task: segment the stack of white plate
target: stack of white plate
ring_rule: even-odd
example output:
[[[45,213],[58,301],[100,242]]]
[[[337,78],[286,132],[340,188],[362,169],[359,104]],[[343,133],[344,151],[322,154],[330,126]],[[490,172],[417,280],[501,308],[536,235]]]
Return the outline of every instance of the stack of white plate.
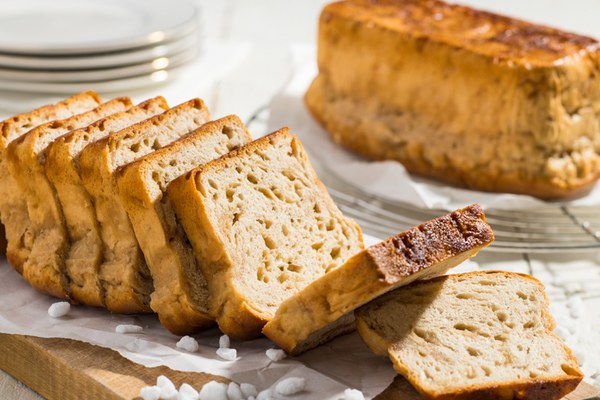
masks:
[[[185,0],[1,0],[0,5],[0,90],[27,92],[66,94],[84,90],[109,91],[118,91],[144,87],[167,81],[175,75],[179,69],[197,57],[199,50],[199,19],[197,7]]]

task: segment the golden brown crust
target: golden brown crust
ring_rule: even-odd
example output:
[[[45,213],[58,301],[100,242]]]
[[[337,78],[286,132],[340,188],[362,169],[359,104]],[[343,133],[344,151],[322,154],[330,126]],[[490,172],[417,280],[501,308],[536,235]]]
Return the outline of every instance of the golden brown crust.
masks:
[[[334,16],[353,20],[359,23],[374,23],[401,34],[414,37],[431,39],[487,57],[523,65],[552,66],[565,57],[577,57],[583,52],[594,52],[600,49],[598,41],[592,38],[488,12],[435,0],[354,0],[332,3],[324,8],[321,19],[326,21]]]

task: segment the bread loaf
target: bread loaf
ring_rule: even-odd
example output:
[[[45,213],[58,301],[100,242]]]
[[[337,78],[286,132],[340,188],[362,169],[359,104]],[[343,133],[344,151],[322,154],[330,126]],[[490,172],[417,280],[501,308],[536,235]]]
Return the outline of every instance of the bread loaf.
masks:
[[[284,302],[278,309],[273,319],[264,326],[263,333],[288,353],[295,355],[310,349],[354,328],[354,310],[384,293],[418,279],[440,275],[472,256],[493,241],[493,233],[480,206],[474,204],[391,237],[356,254],[338,268],[322,276]]]
[[[131,224],[119,196],[115,173],[117,168],[160,148],[185,135],[208,121],[209,114],[202,100],[194,99],[156,116],[101,139],[85,147],[80,158],[81,177],[85,187],[93,199],[103,242],[103,260],[99,268],[99,277],[104,293],[104,304],[111,311],[125,313],[150,312],[149,301],[153,289],[151,277]]]
[[[583,377],[575,358],[565,344],[553,332],[554,322],[548,310],[548,300],[543,286],[540,282],[528,275],[499,271],[487,271],[445,276],[416,282],[383,295],[356,311],[357,330],[368,346],[377,354],[389,356],[397,372],[406,377],[425,398],[450,400],[491,399],[552,400],[559,399],[576,388]]]
[[[236,116],[229,116],[203,125],[196,130],[167,146],[122,167],[117,170],[117,181],[122,202],[128,214],[151,274],[155,289],[151,296],[150,307],[157,313],[162,325],[174,334],[183,335],[195,332],[215,323],[209,312],[208,290],[206,280],[196,262],[193,251],[182,227],[177,221],[171,202],[166,193],[167,188],[171,181],[198,166],[216,158],[251,141],[251,138],[241,121]]]
[[[363,247],[360,229],[353,221],[344,217],[332,201],[324,186],[318,179],[298,139],[282,129],[199,167],[172,182],[167,190],[176,212],[189,238],[208,283],[211,311],[223,332],[235,339],[249,339],[260,335],[262,327],[271,319],[282,302],[325,273],[336,269]]]
[[[0,123],[0,183],[0,216],[6,231],[7,247],[7,258],[13,267],[21,273],[23,264],[28,257],[31,246],[31,238],[29,232],[30,222],[26,202],[19,187],[8,169],[6,150],[10,143],[33,128],[51,121],[63,119],[93,109],[102,102],[95,92],[87,92],[73,96],[55,104],[44,106],[27,113],[17,115]]]
[[[305,95],[308,108],[329,132],[336,142],[372,160],[399,160],[409,172],[477,190],[521,193],[549,199],[585,193],[600,175],[600,44],[594,39],[518,20],[439,1],[399,0],[358,0],[333,3],[325,7],[320,17],[318,47],[319,74]]]
[[[102,259],[102,242],[94,205],[80,177],[80,154],[86,145],[169,109],[166,102],[161,96],[142,103],[125,111],[114,114],[99,120],[85,128],[72,131],[51,143],[48,147],[45,172],[48,178],[55,188],[63,213],[67,230],[71,243],[65,261],[66,272],[69,279],[70,295],[74,301],[93,306],[102,306],[101,288],[98,281],[98,269]]]

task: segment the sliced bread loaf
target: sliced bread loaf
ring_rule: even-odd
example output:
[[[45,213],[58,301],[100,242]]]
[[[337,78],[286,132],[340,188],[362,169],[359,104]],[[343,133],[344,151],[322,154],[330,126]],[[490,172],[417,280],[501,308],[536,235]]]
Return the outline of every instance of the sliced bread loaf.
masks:
[[[153,287],[150,274],[127,214],[121,202],[114,172],[119,167],[129,163],[178,139],[208,121],[209,114],[202,100],[194,99],[156,116],[101,139],[85,147],[81,154],[80,161],[81,177],[85,187],[93,200],[103,242],[103,260],[99,268],[99,277],[104,293],[104,305],[111,311],[125,313],[150,312],[149,301]]]
[[[70,242],[66,231],[61,207],[54,188],[47,178],[45,171],[46,151],[49,144],[57,138],[73,130],[84,127],[97,120],[113,113],[123,111],[132,105],[128,98],[120,98],[105,103],[92,110],[68,118],[47,123],[31,130],[12,142],[7,149],[7,159],[10,172],[15,179],[25,198],[30,220],[31,249],[28,257],[23,266],[23,277],[37,290],[62,298],[69,298],[69,286],[64,264]]]
[[[369,347],[377,354],[390,356],[397,372],[406,377],[426,399],[541,399],[550,400],[559,399],[576,388],[583,376],[572,353],[553,332],[554,322],[548,310],[548,301],[543,285],[531,276],[500,271],[490,271],[445,276],[416,282],[384,295],[356,311],[357,330]]]
[[[281,303],[327,272],[335,269],[363,248],[360,228],[351,220],[344,217],[335,205],[314,171],[299,140],[288,132],[286,128],[255,141],[216,160],[212,161],[173,181],[167,190],[176,212],[191,242],[200,266],[208,282],[211,310],[223,332],[237,339],[249,339],[260,335],[262,327],[272,318]]]
[[[20,189],[8,169],[8,163],[6,159],[6,150],[10,143],[33,128],[51,121],[62,119],[91,110],[99,105],[101,101],[97,94],[93,92],[86,92],[71,97],[55,104],[44,106],[27,113],[17,115],[0,123],[0,183],[0,217],[6,230],[7,248],[7,257],[9,261],[17,271],[22,272],[22,266],[29,254],[31,247],[31,238],[28,230],[30,223],[27,205]]]
[[[183,229],[176,219],[170,199],[166,194],[167,187],[171,181],[198,166],[216,158],[251,141],[251,137],[238,117],[230,116],[219,120],[207,123],[195,131],[173,143],[117,170],[117,180],[122,201],[128,213],[141,248],[145,256],[153,279],[155,290],[151,296],[151,307],[158,315],[162,325],[174,334],[182,335],[194,332],[213,324],[214,319],[210,317],[208,307],[208,292],[206,280],[196,262],[193,251]]]
[[[324,275],[284,302],[279,308],[273,319],[264,327],[263,333],[287,352],[296,355],[329,340],[338,335],[354,329],[354,310],[384,293],[400,286],[406,285],[417,279],[440,275],[475,254],[493,241],[494,236],[481,207],[474,204],[391,237],[356,254],[340,267]]]
[[[85,305],[102,306],[102,299],[98,277],[98,268],[102,259],[102,242],[94,205],[80,178],[79,160],[81,152],[86,145],[167,110],[168,106],[164,98],[158,97],[142,103],[125,111],[119,112],[97,121],[85,128],[72,131],[56,140],[49,145],[46,162],[46,175],[53,185],[61,204],[67,230],[71,243],[65,262],[66,272],[69,278],[71,299]]]

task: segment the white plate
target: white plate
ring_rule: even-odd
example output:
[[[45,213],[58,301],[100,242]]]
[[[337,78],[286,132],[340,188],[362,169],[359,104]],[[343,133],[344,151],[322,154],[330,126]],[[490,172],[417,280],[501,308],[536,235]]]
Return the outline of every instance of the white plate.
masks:
[[[185,51],[168,56],[159,57],[149,62],[121,67],[113,68],[83,70],[77,71],[31,71],[0,68],[0,80],[7,80],[24,83],[40,82],[55,83],[73,83],[103,81],[119,79],[148,74],[161,70],[173,68],[184,64],[194,59],[198,54],[198,48],[195,46]]]
[[[130,49],[157,44],[183,36],[197,28],[198,12],[194,5],[185,0],[105,0],[101,1],[87,0],[1,0],[0,5],[0,52],[26,55],[41,55],[92,54]]]
[[[198,32],[194,30],[192,33],[174,41],[153,46],[124,52],[117,52],[97,54],[82,56],[32,56],[8,54],[4,54],[0,53],[0,67],[5,67],[15,69],[19,69],[43,71],[73,70],[107,68],[150,62],[156,58],[168,56],[188,50],[192,47],[196,47],[199,41]]]
[[[175,68],[156,71],[149,74],[114,80],[67,83],[41,82],[22,82],[11,80],[6,80],[0,79],[0,87],[5,91],[10,91],[32,93],[38,93],[62,95],[71,95],[74,93],[91,90],[103,93],[120,91],[125,91],[142,88],[146,88],[172,81],[185,67],[185,66]]]

